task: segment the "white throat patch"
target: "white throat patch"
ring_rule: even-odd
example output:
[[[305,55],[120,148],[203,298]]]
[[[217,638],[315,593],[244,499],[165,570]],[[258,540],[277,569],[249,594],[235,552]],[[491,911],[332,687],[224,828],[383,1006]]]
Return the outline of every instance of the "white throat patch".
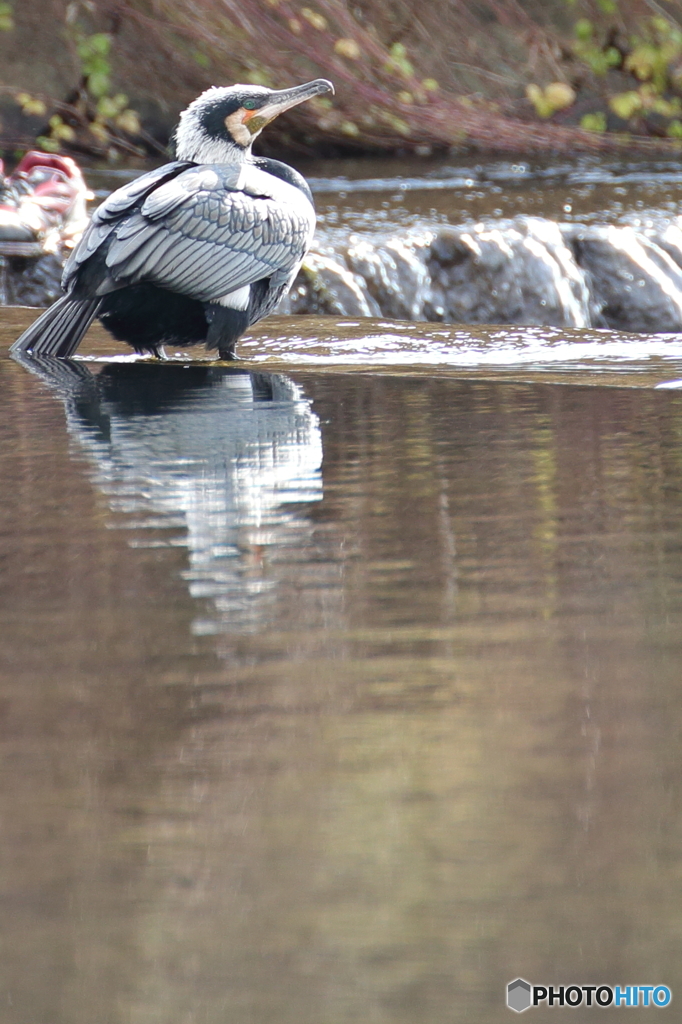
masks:
[[[239,145],[245,149],[249,147],[258,133],[252,134],[242,120],[241,111],[238,110],[229,115],[225,120],[226,127],[229,133]]]

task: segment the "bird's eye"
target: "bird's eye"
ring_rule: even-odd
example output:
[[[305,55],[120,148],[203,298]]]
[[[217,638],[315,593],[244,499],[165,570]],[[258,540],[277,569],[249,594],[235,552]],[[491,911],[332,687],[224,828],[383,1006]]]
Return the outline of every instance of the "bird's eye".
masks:
[[[245,100],[243,104],[242,103],[243,108],[249,110],[253,110],[257,108],[257,102],[254,100]]]

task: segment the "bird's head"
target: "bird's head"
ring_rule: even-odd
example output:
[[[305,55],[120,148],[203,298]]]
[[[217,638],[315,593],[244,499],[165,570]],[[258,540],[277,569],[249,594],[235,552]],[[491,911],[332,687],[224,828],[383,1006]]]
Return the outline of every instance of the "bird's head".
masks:
[[[281,113],[317,95],[334,91],[332,84],[323,78],[285,90],[276,90],[254,85],[235,85],[227,88],[211,87],[195,99],[181,115],[175,136],[176,157],[180,160],[189,160],[199,163],[231,163],[243,161],[249,153],[252,143],[263,128]]]

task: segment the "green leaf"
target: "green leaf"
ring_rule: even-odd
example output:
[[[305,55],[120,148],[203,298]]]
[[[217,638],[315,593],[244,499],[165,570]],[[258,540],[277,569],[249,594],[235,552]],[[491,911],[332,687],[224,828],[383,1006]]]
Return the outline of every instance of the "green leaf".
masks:
[[[109,92],[110,86],[110,81],[108,75],[99,72],[94,74],[89,75],[87,82],[88,90],[94,98],[99,98],[104,96]]]
[[[0,3],[0,31],[10,31],[14,28],[13,13],[12,5],[8,3]]]
[[[578,39],[582,41],[586,41],[591,40],[593,33],[593,25],[587,18],[580,18],[575,25],[575,34]]]
[[[120,112],[115,102],[110,98],[106,96],[102,96],[97,103],[97,111],[103,118],[108,119],[115,117]]]
[[[603,112],[587,113],[581,118],[580,127],[586,130],[600,133],[606,131],[606,117]]]
[[[109,54],[111,47],[111,37],[105,33],[98,33],[89,37],[89,42],[93,52],[105,56]]]
[[[268,87],[272,87],[272,80],[270,74],[262,68],[254,68],[247,73],[246,80],[252,84],[261,85]]]
[[[60,148],[59,141],[46,136],[37,136],[36,142],[39,148],[47,152],[58,152]]]
[[[93,55],[88,61],[84,62],[84,69],[88,75],[99,74],[108,75],[111,68],[110,62],[105,58],[100,55]]]
[[[670,24],[664,17],[659,15],[651,17],[651,24],[652,28],[665,38],[670,35],[672,26]]]
[[[642,97],[638,91],[633,90],[627,92],[614,95],[609,99],[609,104],[614,113],[623,120],[629,120],[636,113],[642,109]]]
[[[132,135],[137,135],[140,131],[140,125],[139,118],[136,112],[130,109],[126,109],[116,119],[116,125],[120,128]]]

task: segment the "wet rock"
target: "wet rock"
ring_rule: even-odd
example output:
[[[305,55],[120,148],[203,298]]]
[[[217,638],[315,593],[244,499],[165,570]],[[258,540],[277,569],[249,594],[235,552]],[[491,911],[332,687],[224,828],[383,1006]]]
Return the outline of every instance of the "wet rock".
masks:
[[[660,244],[632,228],[607,225],[566,229],[565,236],[571,243],[578,263],[589,275],[590,285],[595,301],[600,308],[599,320],[595,325],[637,332],[678,332],[682,330],[682,268]]]
[[[415,241],[409,244],[399,239],[394,239],[383,245],[374,245],[366,240],[360,240],[351,245],[345,255],[345,260],[349,268],[362,282],[383,316],[416,321],[428,319],[426,309],[431,297],[431,281],[429,272],[425,264],[424,253],[426,242]]]
[[[299,313],[369,317],[380,315],[381,311],[367,291],[351,272],[338,261],[316,252],[310,252],[307,257],[289,293],[277,308],[279,313]]]
[[[289,303],[280,307],[280,312],[332,313],[351,316],[364,315],[364,306],[383,316],[399,319],[473,323],[505,323],[586,327],[592,320],[592,303],[585,276],[565,242],[557,224],[537,218],[520,218],[517,222],[488,227],[484,225],[443,229],[430,238],[394,239],[381,243],[355,238],[346,250],[337,249],[325,256],[313,254],[297,280]]]
[[[15,258],[0,258],[0,275],[3,305],[46,306],[50,304],[62,295],[61,280],[63,269],[63,260],[55,255],[47,254],[37,259]]]
[[[520,218],[517,222],[488,227],[480,224],[470,228],[445,228],[432,241],[426,263],[432,279],[432,319],[463,323],[498,323],[582,327],[589,326],[591,321],[590,295],[585,276],[565,242],[557,224],[537,218]]]

